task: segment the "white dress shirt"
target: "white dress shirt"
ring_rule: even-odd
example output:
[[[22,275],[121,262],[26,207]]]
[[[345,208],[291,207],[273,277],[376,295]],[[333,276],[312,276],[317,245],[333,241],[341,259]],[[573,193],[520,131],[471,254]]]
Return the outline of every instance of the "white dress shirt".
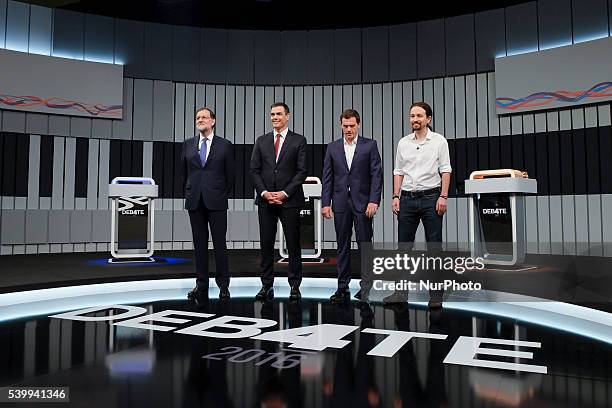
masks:
[[[349,169],[351,168],[352,163],[356,148],[358,140],[358,136],[353,139],[353,142],[349,144],[346,139],[347,138],[343,138],[344,149],[346,161]]]
[[[201,134],[199,134],[200,138],[199,139],[198,148],[198,152],[201,151],[203,141],[205,140],[206,144],[206,160],[210,154],[210,150],[212,142],[214,136],[214,132],[209,135],[210,136],[205,137]]]
[[[288,128],[285,128],[284,130],[280,132],[281,137],[280,140],[279,144],[278,153],[276,157],[276,162],[278,162],[278,158],[280,155],[284,141],[285,141],[288,132]],[[277,143],[276,142],[277,134],[276,130],[273,130],[273,144]]]
[[[400,175],[404,176],[401,189],[408,191],[416,191],[425,190],[441,186],[441,173],[451,173],[452,171],[447,140],[443,136],[428,129],[425,139],[421,141],[417,140],[414,133],[404,136],[398,143],[395,162],[394,175]]]

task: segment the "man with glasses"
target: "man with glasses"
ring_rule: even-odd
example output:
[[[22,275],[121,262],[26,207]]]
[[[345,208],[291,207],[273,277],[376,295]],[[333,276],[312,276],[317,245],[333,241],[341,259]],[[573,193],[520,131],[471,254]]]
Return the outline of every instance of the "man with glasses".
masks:
[[[185,197],[185,209],[188,210],[192,231],[195,255],[196,275],[196,287],[188,293],[188,298],[200,302],[208,300],[209,279],[208,256],[209,226],[212,237],[216,264],[216,283],[220,290],[219,299],[230,299],[229,285],[230,281],[226,241],[228,200],[234,184],[234,158],[232,142],[214,134],[216,116],[212,109],[204,107],[197,110],[195,122],[198,133],[195,137],[187,139],[183,144],[181,159]]]

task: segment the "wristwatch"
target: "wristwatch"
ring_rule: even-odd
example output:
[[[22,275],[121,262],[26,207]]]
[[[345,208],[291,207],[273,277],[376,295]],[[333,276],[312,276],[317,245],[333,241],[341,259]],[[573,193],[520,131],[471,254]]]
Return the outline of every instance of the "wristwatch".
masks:
[[[397,199],[401,198],[397,195],[393,195],[395,196],[392,196],[392,199],[399,198]]]
[[[440,195],[439,197],[441,198],[448,199],[448,196]]]

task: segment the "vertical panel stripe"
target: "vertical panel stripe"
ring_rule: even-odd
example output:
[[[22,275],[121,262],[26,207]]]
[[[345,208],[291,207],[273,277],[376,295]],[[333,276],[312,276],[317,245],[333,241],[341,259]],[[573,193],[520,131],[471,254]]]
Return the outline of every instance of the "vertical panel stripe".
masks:
[[[75,209],[75,178],[76,156],[76,138],[66,138],[64,170],[64,189],[63,193],[64,201],[63,209]]]
[[[110,140],[100,140],[99,151],[99,169],[98,173],[99,177],[98,188],[98,209],[103,210],[108,209],[108,185],[110,181],[109,167],[110,157]]]
[[[40,170],[40,151],[41,137],[37,135],[31,135],[30,138],[29,150],[28,191],[27,197],[28,197],[27,209],[37,209],[39,206],[39,188],[40,182],[39,178]]]
[[[64,142],[66,140],[62,137],[55,137],[53,145],[54,150],[53,153],[53,162],[52,197],[52,209],[63,209],[64,171]]]
[[[96,139],[91,139],[89,142],[88,151],[87,174],[87,203],[86,208],[89,210],[97,209],[98,205],[98,183],[99,185],[98,169],[99,149],[100,141]]]

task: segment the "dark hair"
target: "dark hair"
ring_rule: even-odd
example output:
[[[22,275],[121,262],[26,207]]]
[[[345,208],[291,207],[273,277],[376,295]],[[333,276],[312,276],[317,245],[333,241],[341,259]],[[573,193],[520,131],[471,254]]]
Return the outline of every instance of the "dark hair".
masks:
[[[411,106],[409,110],[410,110],[414,107],[419,107],[425,110],[426,116],[427,117],[431,117],[433,116],[433,112],[431,106],[425,102],[414,102]]]
[[[271,109],[277,107],[283,107],[285,112],[285,114],[289,114],[290,112],[288,105],[283,102],[274,102],[271,106],[270,110]]]
[[[197,117],[197,114],[201,111],[205,110],[208,111],[211,118],[216,120],[216,116],[213,110],[207,107],[201,107],[196,110],[195,114]]]
[[[340,121],[342,121],[342,119],[346,119],[355,118],[358,125],[359,123],[360,125],[360,117],[359,112],[353,109],[346,109],[341,113],[340,117]]]

